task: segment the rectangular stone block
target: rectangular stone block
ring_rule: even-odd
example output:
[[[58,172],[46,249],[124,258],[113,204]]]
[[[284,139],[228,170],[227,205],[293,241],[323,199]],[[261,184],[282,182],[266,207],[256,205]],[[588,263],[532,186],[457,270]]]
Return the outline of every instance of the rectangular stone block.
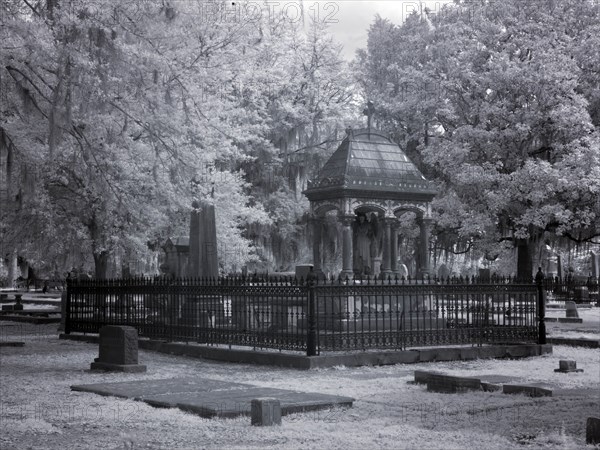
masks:
[[[547,396],[552,397],[553,391],[550,389],[541,386],[529,385],[509,385],[505,384],[503,387],[503,394],[523,394],[527,395],[531,397],[538,397]]]
[[[432,392],[449,393],[454,393],[463,392],[471,390],[481,390],[481,380],[476,378],[461,377],[445,375],[431,374],[427,382],[427,390]]]
[[[267,397],[265,398],[259,398],[251,400],[251,425],[258,426],[264,426],[281,425],[281,405],[279,399]]]
[[[560,360],[559,363],[559,369],[565,371],[574,370],[577,368],[576,365],[576,361],[568,360]]]
[[[22,311],[24,309],[23,304],[18,303],[13,306],[13,310],[18,311]]]
[[[138,364],[138,338],[136,328],[125,326],[105,326],[100,329],[99,346],[99,355],[97,362],[121,365]]]
[[[415,370],[414,373],[414,383],[417,384],[426,384],[428,381],[431,375],[443,375],[442,373],[438,372],[431,371]]]
[[[12,311],[14,309],[14,305],[2,305],[2,311]]]

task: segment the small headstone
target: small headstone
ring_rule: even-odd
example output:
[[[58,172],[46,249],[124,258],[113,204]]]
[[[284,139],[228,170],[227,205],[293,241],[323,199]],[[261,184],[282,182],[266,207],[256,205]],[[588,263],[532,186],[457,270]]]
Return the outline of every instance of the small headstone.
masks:
[[[59,326],[58,331],[65,331],[65,324],[67,313],[67,294],[64,290],[61,294],[61,320]]]
[[[442,264],[438,269],[438,278],[442,279],[446,279],[450,276],[451,272],[447,266],[445,265],[447,264]]]
[[[13,308],[13,310],[17,311],[21,311],[25,308],[23,308],[22,299],[22,294],[15,294],[15,300],[16,302]]]
[[[136,329],[128,326],[105,326],[100,329],[99,357],[91,364],[91,370],[100,370],[130,372],[146,372],[146,366],[138,364],[138,338]]]
[[[275,398],[259,398],[251,400],[251,425],[258,426],[264,426],[281,425],[281,408],[280,401]]]
[[[8,299],[8,295],[6,294],[0,294],[0,301],[6,301]]]
[[[588,302],[590,299],[589,290],[587,286],[576,286],[574,289],[574,296],[575,300],[582,302]]]
[[[566,303],[565,301],[566,309],[566,317],[569,318],[579,318],[576,304],[572,301],[567,301]]]
[[[409,274],[409,272],[407,266],[404,264],[398,264],[397,268],[398,270],[398,276],[401,278],[407,278]]]
[[[600,418],[594,417],[588,417],[586,425],[586,443],[594,445],[596,444],[600,444]]]
[[[299,280],[301,279],[306,280],[307,277],[314,265],[310,264],[303,264],[301,265],[296,265],[295,270],[295,277]]]
[[[583,369],[577,369],[576,365],[576,361],[570,360],[560,360],[559,363],[559,368],[554,370],[556,372],[566,373],[575,372],[583,372]]]
[[[491,272],[489,268],[480,268],[479,271],[479,277],[480,281],[485,282],[490,282]]]

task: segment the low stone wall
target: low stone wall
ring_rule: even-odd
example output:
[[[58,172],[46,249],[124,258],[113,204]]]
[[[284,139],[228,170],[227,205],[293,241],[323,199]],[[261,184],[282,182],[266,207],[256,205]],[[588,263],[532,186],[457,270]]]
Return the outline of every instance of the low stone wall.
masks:
[[[279,366],[306,370],[310,369],[343,366],[349,367],[387,365],[426,362],[464,360],[510,358],[522,358],[552,353],[552,346],[548,344],[544,345],[531,344],[511,345],[499,345],[476,347],[454,347],[434,348],[400,351],[376,351],[336,354],[328,354],[310,357],[300,354],[219,348],[140,339],[138,343],[140,348],[174,355],[194,357],[227,362]],[[60,338],[87,342],[98,343],[98,335],[61,334]]]

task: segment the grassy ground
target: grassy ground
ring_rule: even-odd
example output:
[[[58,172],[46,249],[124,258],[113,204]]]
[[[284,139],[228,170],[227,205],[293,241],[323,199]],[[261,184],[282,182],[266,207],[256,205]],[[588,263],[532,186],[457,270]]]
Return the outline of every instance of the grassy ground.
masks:
[[[0,448],[212,448],[234,447],[273,448],[544,448],[585,448],[585,422],[587,417],[600,415],[600,354],[599,350],[556,346],[552,355],[520,360],[487,360],[355,368],[340,367],[329,369],[308,371],[215,362],[140,351],[140,362],[149,366],[146,374],[91,373],[88,366],[97,355],[97,345],[57,340],[56,325],[16,325],[3,322],[1,339],[26,341],[25,348],[0,347]],[[263,386],[345,395],[357,398],[353,408],[296,414],[284,417],[282,427],[266,428],[251,427],[248,417],[227,420],[202,418],[173,409],[157,409],[140,402],[69,391],[72,384],[182,377],[189,376],[242,382]],[[424,386],[408,384],[416,369],[440,370],[450,374],[474,376],[488,374],[511,375],[525,382],[542,382],[570,391],[571,395],[535,399],[498,393],[437,394],[427,392]],[[555,374],[559,359],[575,359],[584,372],[575,374]]]

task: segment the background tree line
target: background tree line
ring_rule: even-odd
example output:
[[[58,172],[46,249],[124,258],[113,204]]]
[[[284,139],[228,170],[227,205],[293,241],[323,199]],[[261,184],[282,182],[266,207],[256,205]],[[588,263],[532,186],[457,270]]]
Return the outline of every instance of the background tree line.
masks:
[[[399,26],[377,16],[369,30],[368,44],[349,66],[341,59],[339,47],[323,23],[306,16],[304,21],[271,14],[227,16],[228,2],[212,1],[100,2],[92,0],[7,0],[1,4],[0,84],[1,90],[0,145],[11,168],[0,219],[3,256],[15,250],[37,267],[64,270],[60,263],[73,247],[88,255],[98,277],[106,276],[111,258],[118,253],[123,261],[156,251],[167,236],[185,235],[192,198],[215,196],[221,270],[239,270],[243,264],[285,270],[310,259],[305,228],[308,203],[300,192],[342,140],[346,126],[360,126],[362,105],[367,98],[377,104],[377,125],[392,136],[442,192],[435,201],[434,256],[461,254],[475,260],[482,257],[502,271],[510,273],[513,248],[518,249],[519,275],[528,275],[540,244],[549,239],[556,247],[594,245],[600,240],[600,156],[598,132],[600,121],[600,20],[597,2],[590,0],[476,1],[450,3],[436,13],[414,14]],[[415,236],[414,218],[407,216],[402,222],[405,250]],[[338,235],[332,227],[325,250],[336,255]]]

